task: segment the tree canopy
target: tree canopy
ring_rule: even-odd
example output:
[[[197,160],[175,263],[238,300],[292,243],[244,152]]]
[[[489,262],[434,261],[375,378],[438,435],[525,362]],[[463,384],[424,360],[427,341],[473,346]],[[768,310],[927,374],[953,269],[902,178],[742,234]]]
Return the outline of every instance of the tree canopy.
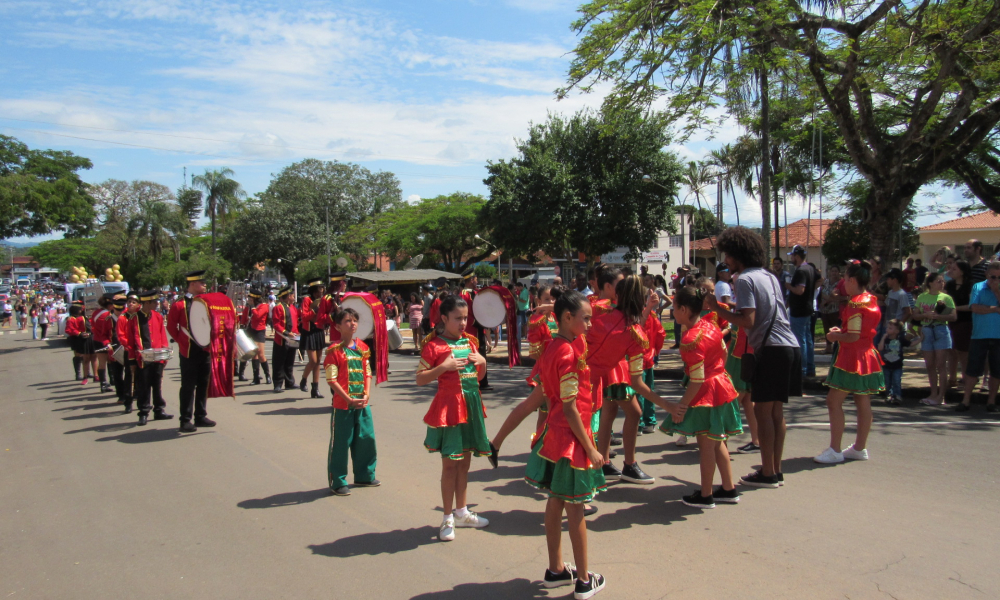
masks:
[[[491,226],[490,239],[506,252],[530,256],[540,250],[557,257],[566,256],[573,248],[594,258],[623,245],[635,253],[647,250],[655,244],[660,229],[674,230],[673,206],[681,169],[674,155],[664,150],[669,141],[659,115],[633,111],[595,113],[584,111],[569,117],[550,115],[545,123],[533,125],[526,140],[518,140],[516,157],[487,164],[489,174],[485,182],[492,192],[483,210],[482,222]],[[643,175],[650,175],[651,183],[644,183]]]
[[[828,115],[836,126],[852,168],[870,184],[862,214],[874,253],[888,254],[892,231],[886,228],[898,221],[922,185],[953,173],[989,208],[1000,209],[1000,189],[990,183],[986,166],[970,156],[994,132],[1000,118],[1000,4],[986,0],[944,0],[940,1],[866,0],[802,3],[791,0],[668,0],[652,3],[641,0],[594,0],[582,6],[574,28],[583,34],[569,72],[569,84],[560,94],[608,81],[614,85],[608,103],[613,106],[644,106],[665,97],[669,118],[687,132],[713,124],[721,113],[747,117],[746,110],[774,93],[770,85],[754,88],[756,73],[764,69]]]
[[[65,232],[67,236],[80,236],[89,232],[94,218],[94,200],[88,192],[88,187],[78,175],[78,171],[93,168],[90,160],[65,151],[45,150],[33,150],[12,136],[0,135],[0,239],[10,237],[43,235],[58,231]]]

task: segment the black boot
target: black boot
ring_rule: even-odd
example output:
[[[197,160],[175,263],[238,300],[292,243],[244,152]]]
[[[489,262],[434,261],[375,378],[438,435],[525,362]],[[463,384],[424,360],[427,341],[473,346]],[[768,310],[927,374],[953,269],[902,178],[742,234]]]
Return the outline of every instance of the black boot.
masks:
[[[323,396],[319,393],[318,388],[318,383],[312,383],[311,386],[311,398],[323,398]]]
[[[300,391],[305,392],[306,388],[307,382],[305,378],[303,378],[300,382],[300,383],[299,387]]]
[[[112,387],[106,383],[106,369],[98,369],[98,379],[100,383],[100,389],[102,393],[107,393],[113,391]]]
[[[256,358],[251,361],[252,366],[253,378],[251,385],[259,385],[261,382],[260,377],[259,362]]]
[[[263,362],[261,364],[265,377],[265,384],[272,384],[272,379],[270,373],[269,367],[269,363]]]
[[[238,373],[238,381],[245,382],[247,380],[244,374],[246,367],[246,362],[241,361],[239,364]]]
[[[75,380],[78,381],[82,378],[81,374],[82,360],[80,357],[74,356],[72,359],[75,375]]]

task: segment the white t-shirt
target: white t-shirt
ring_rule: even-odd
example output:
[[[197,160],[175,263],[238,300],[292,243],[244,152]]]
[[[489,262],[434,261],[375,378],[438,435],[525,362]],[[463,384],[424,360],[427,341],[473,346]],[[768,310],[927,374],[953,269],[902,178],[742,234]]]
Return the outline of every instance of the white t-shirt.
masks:
[[[733,301],[733,296],[732,289],[729,283],[722,281],[718,281],[715,285],[715,296],[718,301],[722,302],[725,297],[729,297],[730,301]]]

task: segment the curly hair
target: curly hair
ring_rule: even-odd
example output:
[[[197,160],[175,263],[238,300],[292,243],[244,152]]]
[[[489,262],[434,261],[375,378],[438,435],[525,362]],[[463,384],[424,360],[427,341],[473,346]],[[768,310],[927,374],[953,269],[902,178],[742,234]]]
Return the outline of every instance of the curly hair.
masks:
[[[764,244],[760,235],[745,227],[736,226],[727,228],[717,238],[716,246],[728,256],[733,258],[744,268],[763,267],[767,260]]]

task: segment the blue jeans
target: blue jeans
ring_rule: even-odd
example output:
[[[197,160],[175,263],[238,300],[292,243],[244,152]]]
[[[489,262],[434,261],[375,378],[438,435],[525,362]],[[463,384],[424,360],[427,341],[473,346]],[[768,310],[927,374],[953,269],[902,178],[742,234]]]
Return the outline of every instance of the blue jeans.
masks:
[[[517,335],[519,339],[525,339],[526,337],[528,316],[528,311],[520,311],[520,309],[517,313]]]
[[[903,369],[901,368],[884,368],[883,370],[890,397],[893,397],[901,399],[901,380]]]
[[[815,376],[816,371],[815,367],[814,350],[814,337],[813,333],[810,329],[812,326],[812,316],[806,316],[804,317],[790,317],[790,324],[792,331],[798,342],[802,352],[802,372],[803,376]]]

